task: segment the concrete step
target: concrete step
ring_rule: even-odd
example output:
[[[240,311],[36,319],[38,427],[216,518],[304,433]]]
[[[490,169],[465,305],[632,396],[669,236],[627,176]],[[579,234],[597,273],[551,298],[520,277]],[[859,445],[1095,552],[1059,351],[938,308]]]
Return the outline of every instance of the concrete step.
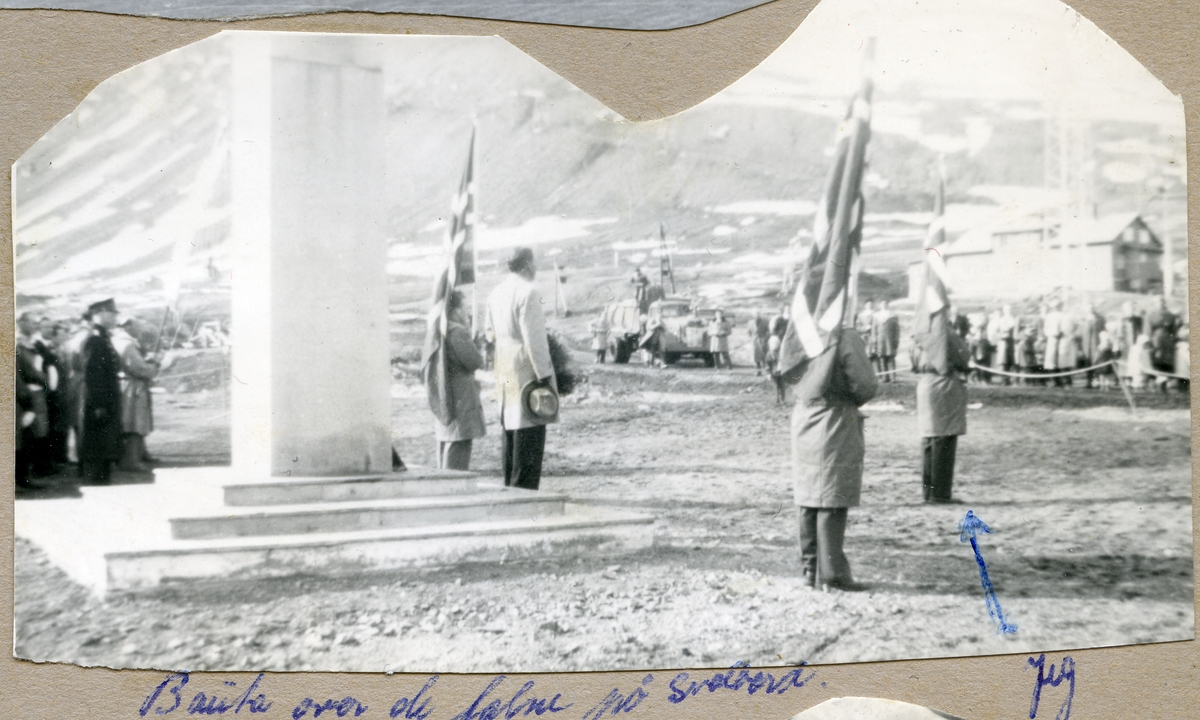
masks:
[[[286,535],[315,533],[350,532],[491,521],[525,519],[563,515],[566,495],[507,488],[494,491],[462,495],[426,497],[410,497],[352,502],[298,504],[267,507],[228,507],[203,515],[170,518],[171,536],[179,540]]]
[[[562,514],[534,517],[496,519],[425,526],[244,538],[170,541],[157,548],[104,552],[106,571],[100,592],[146,590],[176,582],[243,580],[300,575],[344,577],[370,572],[447,566],[464,562],[489,562],[494,563],[567,554],[609,557],[650,547],[653,542],[652,516],[603,508],[565,504]]]
[[[224,485],[224,501],[227,506],[259,506],[376,500],[447,495],[462,495],[477,492],[477,477],[475,473],[414,467],[406,471],[380,475],[329,477],[266,478],[259,480],[240,480]]]

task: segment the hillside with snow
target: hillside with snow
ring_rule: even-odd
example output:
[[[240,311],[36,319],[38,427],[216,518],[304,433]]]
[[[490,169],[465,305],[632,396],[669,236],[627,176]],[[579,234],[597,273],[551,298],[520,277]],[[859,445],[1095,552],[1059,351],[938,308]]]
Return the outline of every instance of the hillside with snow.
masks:
[[[382,46],[387,123],[388,266],[397,311],[416,311],[441,263],[446,220],[463,168],[472,125],[477,126],[476,227],[483,284],[506,247],[536,245],[548,269],[553,258],[580,280],[608,283],[655,259],[660,222],[665,224],[678,277],[699,286],[686,289],[714,300],[748,294],[774,304],[790,240],[808,238],[839,121],[859,71],[855,38],[820,32],[838,8],[820,9],[763,65],[701,105],[663,120],[632,124],[499,38],[363,37]],[[115,295],[129,308],[147,313],[176,301],[185,312],[224,315],[231,271],[229,142],[230,58],[225,35],[218,35],[131,69],[105,82],[14,165],[14,255],[18,305],[75,310],[99,296]],[[1045,96],[963,81],[961,68],[929,62],[921,72],[905,74],[908,37],[864,27],[879,36],[872,138],[868,152],[864,268],[882,279],[880,293],[898,295],[904,266],[920,256],[940,164],[946,171],[950,237],[970,228],[1059,207],[1062,193],[1047,188],[1047,137],[1064,110]],[[1128,77],[1107,106],[1093,98],[1074,107],[1090,153],[1083,170],[1097,214],[1140,210],[1158,234],[1174,237],[1183,257],[1186,210],[1182,107],[1117,47],[1111,63]],[[1003,62],[1004,47],[975,62],[985,70]],[[601,301],[607,292],[593,285],[572,292]],[[1138,113],[1119,101],[1130,97],[1146,106]],[[1091,70],[1058,68],[1070,80]]]

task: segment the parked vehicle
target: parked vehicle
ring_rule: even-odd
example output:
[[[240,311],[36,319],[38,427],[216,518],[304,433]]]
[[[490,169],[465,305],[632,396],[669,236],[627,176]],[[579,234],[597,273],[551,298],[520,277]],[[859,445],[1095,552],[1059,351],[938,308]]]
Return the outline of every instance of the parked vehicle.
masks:
[[[628,363],[637,345],[642,332],[642,328],[639,309],[636,300],[630,299],[608,304],[605,308],[605,318],[609,326],[608,343],[608,353],[614,363],[621,364]]]
[[[656,325],[661,325],[662,329],[656,350],[659,360],[665,364],[674,364],[684,357],[700,358],[706,366],[713,367],[716,361],[710,351],[707,327],[716,315],[716,309],[701,309],[689,298],[669,297],[651,303],[649,308],[647,330]]]

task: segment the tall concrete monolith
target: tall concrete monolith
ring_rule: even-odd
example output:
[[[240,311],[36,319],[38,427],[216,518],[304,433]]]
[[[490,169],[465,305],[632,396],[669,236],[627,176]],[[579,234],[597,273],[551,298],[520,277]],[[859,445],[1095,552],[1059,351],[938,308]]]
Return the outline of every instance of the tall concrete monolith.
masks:
[[[238,475],[328,476],[390,471],[390,384],[386,247],[383,233],[384,105],[380,62],[364,43],[350,36],[233,34],[231,119],[232,223],[232,465]]]

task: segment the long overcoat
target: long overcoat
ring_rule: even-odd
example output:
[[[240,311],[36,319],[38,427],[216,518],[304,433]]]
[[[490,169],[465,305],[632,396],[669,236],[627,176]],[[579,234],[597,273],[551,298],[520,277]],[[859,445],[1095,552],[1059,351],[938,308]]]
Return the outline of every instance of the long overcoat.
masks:
[[[892,358],[897,355],[900,339],[900,325],[899,320],[895,313],[887,309],[876,312],[873,332],[875,336],[876,345],[875,350],[879,357]]]
[[[485,436],[486,430],[480,396],[480,388],[474,372],[483,366],[483,360],[466,327],[451,321],[447,326],[447,333],[445,338],[448,382],[448,387],[452,403],[450,423],[445,425],[435,419],[435,436],[439,442],[448,442],[470,440]]]
[[[506,431],[522,429],[556,422],[556,417],[548,420],[534,416],[525,409],[521,401],[521,393],[526,383],[550,377],[552,386],[557,389],[545,326],[544,309],[545,305],[539,293],[531,282],[516,274],[510,274],[490,295],[487,306],[487,326],[494,335],[496,344],[494,366],[497,398],[499,403],[501,424]]]
[[[1061,369],[1070,369],[1073,365],[1073,353],[1071,349],[1070,323],[1064,314],[1057,310],[1053,310],[1044,315],[1043,332],[1046,342],[1046,347],[1043,359],[1043,368],[1047,371],[1053,371]]]
[[[1105,318],[1093,312],[1086,315],[1077,326],[1078,333],[1079,331],[1081,360],[1087,365],[1097,364],[1100,351],[1100,333],[1106,329]]]
[[[875,396],[878,386],[863,340],[855,330],[843,327],[840,342],[831,337],[838,347],[826,351],[837,354],[825,359],[833,364],[829,373],[821,372],[822,357],[818,356],[797,385],[791,423],[794,493],[794,503],[803,507],[841,508],[859,505],[865,447],[862,414],[858,408]]]
[[[916,390],[918,429],[921,437],[938,437],[966,434],[966,418],[967,390],[959,374],[969,371],[968,359],[969,354],[964,342],[954,333],[949,333],[946,339],[951,345],[947,354],[949,365],[948,372],[940,373],[932,366],[923,352],[919,352],[916,371],[920,374]]]
[[[122,429],[124,433],[135,433],[144,437],[153,431],[152,397],[150,391],[151,382],[157,374],[158,367],[144,359],[138,341],[124,332],[116,332],[113,338],[113,344],[121,357],[121,392],[122,396],[121,415]]]
[[[96,326],[85,343],[82,351],[83,365],[83,380],[80,387],[82,412],[80,439],[78,453],[80,461],[115,461],[121,457],[121,390],[119,376],[121,365],[120,357],[114,347],[107,331],[102,326]]]
[[[729,353],[729,337],[731,329],[728,323],[723,320],[719,321],[715,319],[708,324],[707,330],[709,337],[709,351],[716,353]]]

